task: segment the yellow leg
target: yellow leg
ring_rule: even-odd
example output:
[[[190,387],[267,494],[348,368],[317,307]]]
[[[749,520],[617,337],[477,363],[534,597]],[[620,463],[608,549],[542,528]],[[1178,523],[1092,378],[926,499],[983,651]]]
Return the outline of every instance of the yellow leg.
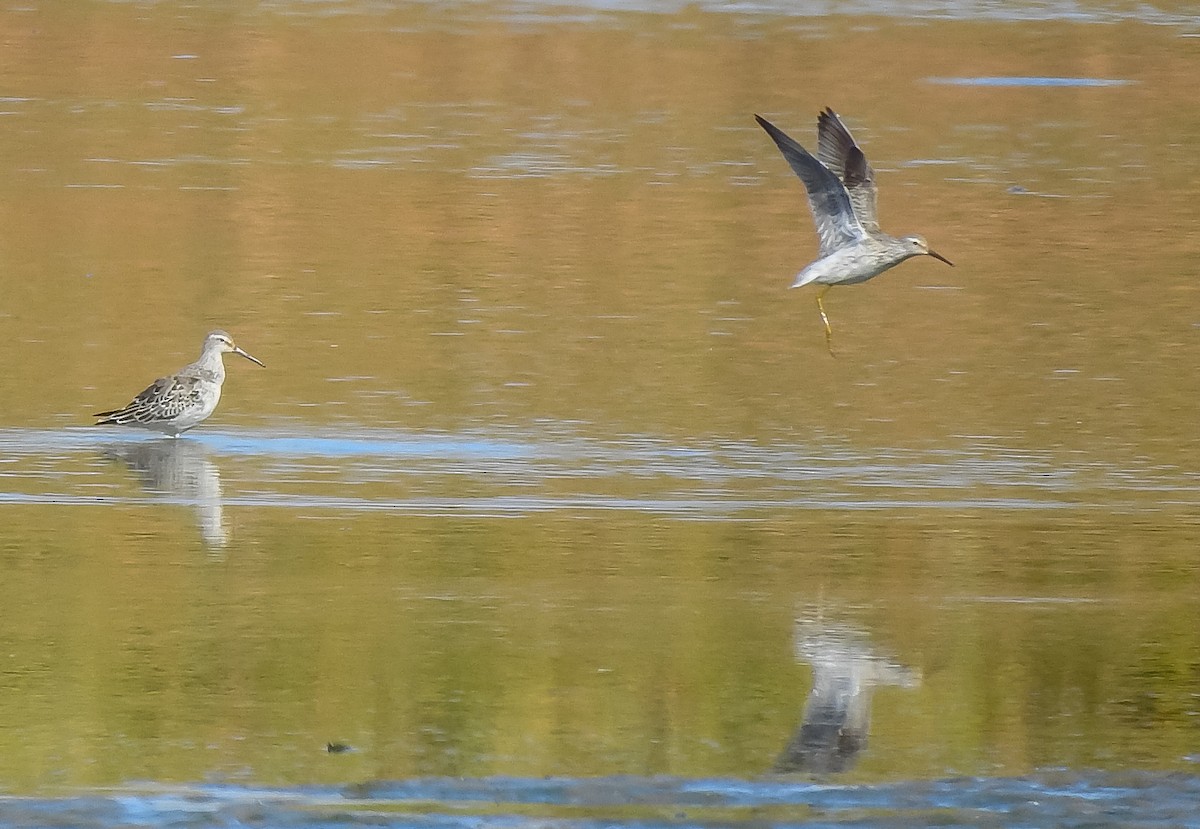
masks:
[[[831,355],[833,355],[832,342],[832,329],[827,315],[823,307],[822,300],[825,294],[831,289],[832,285],[827,285],[822,288],[817,295],[816,300],[822,321],[824,325],[827,344],[827,347]]]

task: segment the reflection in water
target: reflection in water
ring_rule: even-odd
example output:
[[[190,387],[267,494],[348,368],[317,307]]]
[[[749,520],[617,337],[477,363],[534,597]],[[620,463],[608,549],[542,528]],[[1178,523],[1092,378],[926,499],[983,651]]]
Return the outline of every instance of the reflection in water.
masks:
[[[780,773],[797,772],[833,773],[846,771],[852,767],[858,753],[866,746],[870,720],[871,695],[876,685],[896,685],[908,688],[916,687],[920,681],[919,674],[908,668],[891,662],[876,654],[865,634],[843,625],[803,618],[796,621],[795,648],[797,660],[810,664],[813,670],[813,686],[806,701],[801,725],[776,761],[773,770]]]
[[[113,446],[104,450],[105,457],[118,459],[137,475],[141,484],[147,491],[180,498],[195,509],[202,538],[206,546],[213,548],[225,547],[229,540],[229,531],[223,515],[222,493],[219,470],[210,459],[203,444],[192,440],[157,439]]]

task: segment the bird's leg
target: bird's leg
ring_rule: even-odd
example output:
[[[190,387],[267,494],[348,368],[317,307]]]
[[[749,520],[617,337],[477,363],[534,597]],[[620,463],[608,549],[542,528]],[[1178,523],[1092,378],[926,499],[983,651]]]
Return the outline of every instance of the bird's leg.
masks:
[[[822,299],[832,286],[828,284],[821,289],[817,295],[816,300],[825,331],[827,347],[832,357],[834,353],[832,347],[832,329],[822,303]]]

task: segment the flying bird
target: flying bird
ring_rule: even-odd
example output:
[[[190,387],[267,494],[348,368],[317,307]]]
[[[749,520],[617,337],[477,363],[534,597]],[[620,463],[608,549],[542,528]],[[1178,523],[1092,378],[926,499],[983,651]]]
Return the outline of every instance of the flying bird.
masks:
[[[818,146],[816,158],[780,129],[759,115],[754,118],[773,140],[791,168],[804,184],[819,239],[819,257],[800,271],[791,288],[817,283],[823,286],[816,299],[825,330],[827,345],[832,355],[832,330],[822,300],[832,286],[856,284],[869,280],[909,258],[927,254],[953,267],[952,262],[930,248],[923,237],[916,235],[894,237],[880,231],[877,216],[874,172],[846,126],[832,109],[826,107],[818,116]]]

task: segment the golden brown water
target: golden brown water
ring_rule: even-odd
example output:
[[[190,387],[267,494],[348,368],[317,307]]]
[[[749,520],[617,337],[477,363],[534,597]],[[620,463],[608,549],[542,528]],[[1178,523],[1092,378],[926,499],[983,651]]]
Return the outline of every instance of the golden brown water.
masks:
[[[1067,768],[1194,769],[1197,714],[1200,300],[1195,21],[1186,17],[1081,22],[727,13],[695,7],[674,13],[504,6],[192,5],[188,3],[13,6],[0,12],[0,400],[0,564],[1,789],[20,792],[150,781],[228,780],[289,786],[435,775],[755,775],[813,769],[786,760],[824,676],[865,690],[870,740],[846,759],[846,780],[884,781]],[[924,258],[828,296],[838,358],[827,355],[812,291],[786,289],[816,247],[801,188],[751,116],[758,111],[812,147],[817,110],[828,104],[843,114],[877,170],[884,230],[923,233],[957,268]],[[205,332],[220,325],[269,368],[233,358],[218,414],[177,444],[84,426],[197,354]],[[1058,86],[985,80],[1014,76],[1120,82]]]

